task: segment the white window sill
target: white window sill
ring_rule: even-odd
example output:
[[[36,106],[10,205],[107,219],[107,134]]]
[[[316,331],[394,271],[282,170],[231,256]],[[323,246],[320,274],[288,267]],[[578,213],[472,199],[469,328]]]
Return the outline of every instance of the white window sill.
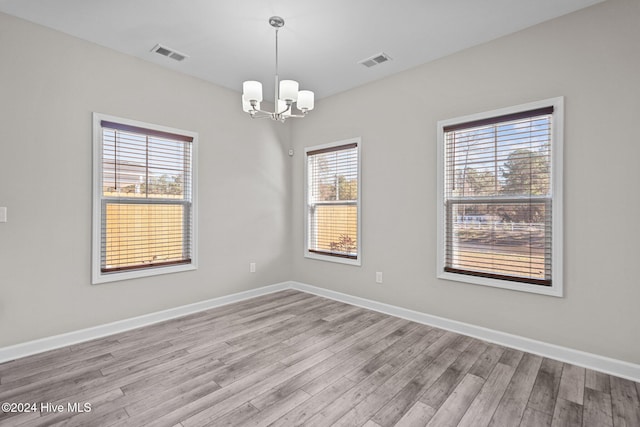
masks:
[[[546,286],[515,282],[504,280],[494,279],[474,276],[462,274],[446,272],[440,272],[437,278],[442,279],[472,284],[499,288],[546,295],[557,297],[563,297],[562,286],[555,284],[551,286]],[[552,283],[557,283],[555,279]]]
[[[99,273],[93,277],[92,283],[96,284],[112,282],[159,275],[181,272],[195,270],[198,268],[194,263],[190,264],[178,265],[172,266],[151,268],[109,273]]]
[[[312,252],[305,251],[304,257],[306,258],[336,263],[351,265],[361,266],[361,261],[359,256],[355,259],[345,258],[334,256],[324,255]]]

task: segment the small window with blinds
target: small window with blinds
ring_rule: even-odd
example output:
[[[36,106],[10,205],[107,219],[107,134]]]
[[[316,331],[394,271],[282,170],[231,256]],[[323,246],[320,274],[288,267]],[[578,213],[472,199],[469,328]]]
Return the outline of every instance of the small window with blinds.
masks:
[[[94,118],[94,256],[93,280],[97,283],[195,269],[195,218],[194,195],[195,183],[193,167],[197,134],[185,131],[103,115],[95,113]]]
[[[360,172],[359,161],[360,139],[357,138],[320,146],[306,148],[306,235],[305,256],[311,258],[350,264],[360,265],[360,184]]]
[[[560,296],[562,292],[561,279],[561,194],[562,98],[549,100],[462,118],[439,122],[440,165],[439,170],[439,270],[441,278]]]

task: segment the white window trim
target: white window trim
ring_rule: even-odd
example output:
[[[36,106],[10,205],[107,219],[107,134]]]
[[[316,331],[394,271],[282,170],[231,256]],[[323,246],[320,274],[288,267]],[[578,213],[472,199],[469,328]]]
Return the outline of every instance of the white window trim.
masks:
[[[198,248],[197,238],[198,234],[198,210],[197,206],[198,196],[197,176],[198,136],[196,132],[188,131],[94,112],[93,117],[93,216],[92,233],[92,284],[98,284],[131,279],[193,270],[197,270]],[[191,263],[189,264],[107,273],[102,273],[100,264],[101,250],[101,226],[102,160],[102,120],[155,130],[188,136],[192,137],[192,199],[191,203],[192,215],[192,233],[191,238],[192,246]]]
[[[362,252],[361,213],[362,209],[361,198],[361,152],[362,144],[360,136],[353,138],[305,148],[304,165],[304,224],[305,228],[304,237],[304,257],[306,258],[343,264],[361,266]],[[345,145],[356,143],[358,148],[357,153],[358,170],[357,177],[358,182],[357,189],[357,204],[358,208],[357,215],[357,234],[358,252],[356,259],[342,258],[337,256],[323,255],[308,250],[309,245],[310,225],[309,218],[308,195],[308,185],[309,181],[308,170],[308,152]]]
[[[437,122],[437,154],[438,158],[437,201],[437,264],[436,269],[438,278],[447,280],[533,293],[559,297],[563,297],[563,170],[564,97],[558,97],[495,110],[441,121]],[[551,157],[552,191],[552,231],[553,235],[552,244],[552,286],[544,286],[454,273],[445,271],[445,231],[444,186],[445,154],[444,127],[456,124],[505,115],[549,106],[553,106]]]

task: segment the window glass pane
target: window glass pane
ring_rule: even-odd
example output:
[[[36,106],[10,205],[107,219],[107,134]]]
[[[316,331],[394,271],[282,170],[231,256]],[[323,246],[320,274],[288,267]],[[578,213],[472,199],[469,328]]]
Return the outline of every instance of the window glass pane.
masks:
[[[185,217],[188,213],[184,205],[158,204],[146,204],[106,203],[105,210],[105,225],[103,229],[104,250],[103,255],[103,270],[120,269],[135,266],[148,266],[187,259],[189,247],[188,234],[185,233]]]
[[[189,180],[185,181],[185,176],[188,176],[190,164],[186,147],[184,142],[167,140],[149,137],[149,175],[148,181],[149,189],[148,194],[153,197],[172,198],[181,198],[185,196],[186,186],[189,185]]]
[[[459,273],[507,279],[540,281],[551,284],[551,136],[552,114],[547,113],[531,117],[521,116],[504,121],[490,120],[468,127],[456,125],[454,130],[445,132],[445,204],[446,208],[445,241],[445,270]]]
[[[183,141],[177,141],[112,129],[103,128],[103,195],[117,197],[140,197],[170,199],[180,199],[187,198],[190,191],[190,144]]]
[[[140,269],[177,264],[190,263],[192,256],[191,237],[193,224],[192,203],[192,137],[104,120],[100,122],[102,127],[102,169],[100,235],[100,268],[102,273],[110,273],[123,270]]]
[[[357,180],[358,176],[357,153],[357,148],[346,149],[313,155],[309,157],[309,163],[311,172],[310,195],[314,201],[357,200]]]
[[[546,117],[512,122],[448,132],[446,137],[447,162],[449,169],[447,180],[447,196],[491,196],[504,194],[525,196],[550,194],[551,115]]]
[[[308,237],[308,251],[339,257],[357,259],[359,239],[358,232],[358,148],[356,143],[307,152]]]
[[[333,205],[317,205],[312,211],[312,221],[314,232],[314,244],[312,249],[320,251],[333,252],[348,255],[357,255],[357,205]]]
[[[450,214],[452,219],[447,241],[447,266],[456,269],[542,280],[550,279],[550,212],[546,201],[535,203],[452,203]]]
[[[144,193],[141,193],[141,188],[144,184],[146,179],[146,136],[118,131],[111,129],[103,128],[103,165],[102,169],[103,177],[103,196],[116,196],[120,194],[125,194],[129,197],[144,197]]]

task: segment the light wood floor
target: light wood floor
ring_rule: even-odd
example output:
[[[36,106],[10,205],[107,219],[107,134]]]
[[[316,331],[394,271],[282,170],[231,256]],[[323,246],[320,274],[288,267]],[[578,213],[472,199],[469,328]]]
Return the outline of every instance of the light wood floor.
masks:
[[[63,412],[0,414],[0,425],[138,426],[257,426],[328,425],[353,426],[574,426],[640,426],[640,384],[608,375],[296,291],[283,291],[151,326],[9,362],[0,365],[0,402],[63,404]],[[91,412],[69,413],[68,403],[91,403]]]

